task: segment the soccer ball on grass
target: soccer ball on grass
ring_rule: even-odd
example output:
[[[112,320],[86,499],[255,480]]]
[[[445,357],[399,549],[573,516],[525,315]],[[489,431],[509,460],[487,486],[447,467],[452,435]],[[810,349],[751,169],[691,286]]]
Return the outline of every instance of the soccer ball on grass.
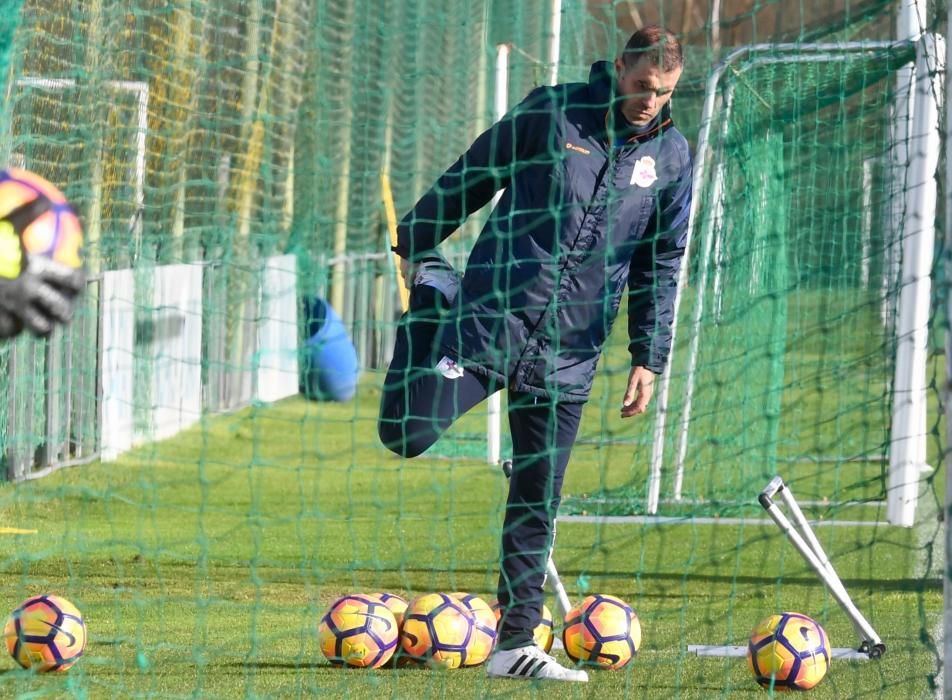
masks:
[[[458,600],[467,608],[474,618],[474,634],[468,649],[464,666],[475,666],[484,662],[492,652],[496,638],[496,615],[485,600],[473,594],[458,592],[450,595]]]
[[[550,610],[547,605],[543,604],[541,612],[541,619],[539,624],[533,632],[533,636],[535,645],[547,653],[551,651],[554,641],[554,621]],[[495,615],[498,631],[498,624],[501,620],[502,612],[501,606],[497,598],[493,600],[490,605]]]
[[[581,604],[566,615],[562,636],[566,653],[574,661],[604,669],[620,669],[630,662],[637,652],[641,643],[641,627],[638,617],[629,605],[615,596],[599,594],[586,597]]]
[[[376,597],[355,594],[341,597],[332,604],[320,622],[318,633],[320,647],[326,658],[336,665],[345,665],[363,668],[378,668],[387,662],[393,655],[397,647],[399,634],[396,620],[388,607]]]
[[[408,606],[408,602],[399,595],[383,592],[372,594],[372,597],[379,599],[391,612],[396,620],[398,629],[402,628],[403,617]]]
[[[467,664],[469,657],[469,650],[476,632],[475,619],[467,607],[460,601],[445,593],[432,593],[420,596],[411,602],[405,614],[401,636],[401,644],[403,651],[417,661],[449,669],[454,669]]]
[[[810,617],[794,612],[786,612],[767,617],[758,624],[751,633],[747,654],[748,665],[760,686],[768,688],[772,685],[775,690],[808,690],[817,685],[824,677],[829,667],[831,654],[828,638],[822,627]]]
[[[9,653],[22,667],[41,672],[67,670],[82,656],[87,640],[86,626],[79,610],[65,598],[50,594],[30,597],[19,605],[10,615],[4,627],[4,635]]]

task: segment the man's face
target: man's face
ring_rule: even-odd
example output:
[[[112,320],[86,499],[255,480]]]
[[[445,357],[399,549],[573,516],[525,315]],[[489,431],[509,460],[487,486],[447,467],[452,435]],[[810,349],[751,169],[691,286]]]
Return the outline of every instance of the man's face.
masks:
[[[620,57],[615,60],[618,89],[619,94],[622,98],[621,111],[630,123],[635,126],[643,126],[649,123],[670,100],[682,72],[681,66],[665,73],[646,56],[642,56],[636,63],[628,67]]]

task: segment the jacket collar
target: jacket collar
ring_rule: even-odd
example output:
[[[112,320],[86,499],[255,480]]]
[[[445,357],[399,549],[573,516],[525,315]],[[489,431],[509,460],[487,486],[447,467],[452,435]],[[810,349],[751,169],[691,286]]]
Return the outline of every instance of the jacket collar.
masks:
[[[655,137],[674,126],[669,103],[664,106],[659,114],[648,125],[636,126],[629,123],[620,110],[621,101],[617,95],[617,86],[612,63],[605,61],[599,61],[592,64],[589,77],[589,90],[593,106],[601,110],[604,116],[604,137],[606,141],[619,145],[636,144],[642,143]]]

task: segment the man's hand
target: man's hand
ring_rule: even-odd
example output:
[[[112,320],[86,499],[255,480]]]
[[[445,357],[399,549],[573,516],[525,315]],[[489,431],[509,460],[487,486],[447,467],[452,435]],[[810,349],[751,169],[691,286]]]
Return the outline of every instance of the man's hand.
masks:
[[[630,370],[627,389],[625,393],[621,410],[621,418],[627,418],[644,413],[653,393],[653,386],[655,375],[651,370],[640,366],[634,366]]]
[[[417,270],[417,265],[399,256],[399,271],[404,282],[405,287],[408,291],[412,288]]]
[[[21,274],[13,279],[0,277],[0,338],[9,338],[18,334],[23,328],[38,336],[48,335],[56,323],[67,323],[73,316],[75,301],[85,286],[85,275],[82,269],[72,268],[40,256],[30,256]]]

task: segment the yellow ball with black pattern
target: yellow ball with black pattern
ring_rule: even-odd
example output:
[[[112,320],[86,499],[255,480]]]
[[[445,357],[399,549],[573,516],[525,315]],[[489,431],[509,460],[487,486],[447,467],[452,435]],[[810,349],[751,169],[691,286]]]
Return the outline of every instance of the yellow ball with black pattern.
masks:
[[[492,652],[496,639],[496,616],[486,601],[477,595],[460,592],[449,594],[460,601],[472,613],[474,620],[475,631],[470,644],[464,666],[477,666],[486,661]]]
[[[807,690],[817,685],[827,673],[831,658],[831,651],[828,636],[817,621],[801,613],[785,612],[767,617],[758,624],[751,633],[747,654],[748,666],[758,683],[765,688],[773,687],[774,691]]]
[[[29,597],[11,613],[4,627],[3,632],[9,654],[23,667],[38,672],[61,672],[67,670],[80,659],[86,647],[87,637],[86,625],[79,610],[67,599],[51,594]]]
[[[445,593],[433,593],[423,595],[411,601],[404,615],[401,643],[403,652],[419,662],[448,669],[454,669],[467,664],[470,644],[476,632],[474,617],[462,602]]]
[[[353,594],[341,597],[332,604],[321,620],[318,630],[319,645],[326,658],[333,664],[364,668],[378,668],[389,661],[397,648],[398,638],[398,626],[393,614],[379,599],[370,595]]]
[[[587,596],[580,604],[566,615],[562,636],[566,653],[574,661],[602,669],[619,670],[630,662],[639,649],[642,636],[640,622],[632,608],[620,598],[604,594]]]
[[[533,638],[534,644],[547,653],[551,651],[554,641],[554,621],[550,609],[543,602],[540,622],[533,631]],[[501,618],[501,608],[498,599],[493,599],[490,604],[496,618],[498,632],[498,625]]]
[[[51,183],[37,174],[18,168],[0,169],[0,277],[14,279],[21,275],[25,262],[25,255],[44,257],[70,268],[80,268],[83,264],[81,252],[83,235],[79,219],[61,191]]]

